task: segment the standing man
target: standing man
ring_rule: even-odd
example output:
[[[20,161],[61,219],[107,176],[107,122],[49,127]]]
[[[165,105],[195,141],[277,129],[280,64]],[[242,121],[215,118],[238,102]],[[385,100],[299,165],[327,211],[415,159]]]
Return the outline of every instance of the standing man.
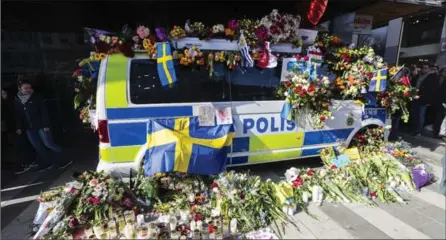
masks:
[[[26,81],[20,81],[18,88],[18,92],[15,98],[14,105],[16,116],[16,133],[19,135],[26,134],[29,141],[36,151],[38,155],[38,171],[44,171],[53,167],[53,162],[50,158],[50,153],[48,149],[56,153],[57,153],[60,163],[56,165],[59,168],[64,168],[70,165],[73,161],[68,161],[62,157],[62,149],[53,142],[50,130],[50,125],[47,107],[42,97],[33,93],[33,89],[31,83]]]
[[[412,115],[414,119],[413,124],[413,132],[415,136],[420,136],[423,129],[426,118],[426,112],[428,107],[433,105],[435,101],[435,93],[439,83],[439,77],[437,74],[433,74],[431,70],[431,65],[427,62],[422,63],[422,64],[420,73],[413,79],[412,84],[418,91],[419,99],[413,101]]]
[[[443,104],[446,104],[446,66],[442,66],[439,71],[439,86],[436,90],[436,94],[435,109],[435,119],[433,128],[435,136],[438,138],[441,138],[440,133],[440,129],[446,112],[444,107]]]

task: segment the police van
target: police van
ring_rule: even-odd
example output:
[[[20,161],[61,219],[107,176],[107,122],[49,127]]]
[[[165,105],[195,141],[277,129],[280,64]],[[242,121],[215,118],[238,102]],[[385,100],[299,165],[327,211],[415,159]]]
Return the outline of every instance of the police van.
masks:
[[[157,119],[198,116],[201,106],[211,106],[216,109],[225,109],[230,108],[235,129],[235,134],[227,161],[227,166],[255,164],[318,156],[321,149],[342,144],[348,145],[354,136],[360,129],[372,126],[385,126],[391,123],[385,108],[369,108],[352,101],[333,101],[333,119],[328,120],[322,130],[314,130],[309,123],[309,116],[300,115],[295,122],[287,121],[280,116],[284,100],[276,96],[276,89],[280,82],[280,66],[271,69],[241,68],[230,70],[223,64],[214,64],[212,77],[207,69],[192,69],[180,65],[178,61],[174,61],[177,83],[170,88],[162,87],[157,72],[157,62],[145,54],[137,55],[133,58],[128,58],[120,54],[114,54],[101,61],[98,78],[98,84],[96,100],[96,121],[99,138],[100,159],[97,169],[127,177],[131,169],[136,170],[140,168],[147,150],[147,122],[151,119]],[[289,48],[284,50],[272,45],[272,51],[301,51]],[[179,49],[191,43],[173,44]],[[219,43],[212,46],[225,46]]]

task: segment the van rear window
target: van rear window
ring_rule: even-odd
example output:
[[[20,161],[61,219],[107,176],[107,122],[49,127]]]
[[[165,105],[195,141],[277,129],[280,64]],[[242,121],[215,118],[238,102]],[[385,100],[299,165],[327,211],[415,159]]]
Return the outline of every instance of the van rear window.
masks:
[[[130,99],[132,103],[137,104],[175,103],[204,102],[213,102],[230,101],[229,97],[229,85],[227,79],[228,75],[217,71],[211,78],[209,75],[209,70],[205,69],[193,69],[180,65],[176,59],[174,62],[177,81],[172,87],[167,86],[163,87],[159,79],[156,60],[146,59],[135,59],[131,61],[130,72]]]

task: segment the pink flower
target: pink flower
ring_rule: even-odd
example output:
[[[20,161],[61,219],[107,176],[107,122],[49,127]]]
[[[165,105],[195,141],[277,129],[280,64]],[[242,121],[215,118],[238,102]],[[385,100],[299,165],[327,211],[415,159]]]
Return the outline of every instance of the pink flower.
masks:
[[[238,29],[239,25],[239,22],[237,20],[233,19],[229,21],[228,24],[228,28],[233,29],[231,30],[235,30]]]
[[[101,200],[97,197],[90,197],[87,199],[89,203],[96,205],[98,205],[100,201]]]
[[[118,42],[119,38],[115,36],[113,37],[112,38],[112,44],[116,44]]]
[[[126,200],[125,198],[124,204],[128,207],[132,207],[133,204],[131,200],[127,198]]]
[[[401,79],[402,83],[407,86],[411,86],[411,84],[409,78],[407,76],[403,76]]]
[[[255,33],[257,37],[260,41],[263,41],[267,40],[268,36],[268,32],[265,26],[261,25],[263,26],[260,26],[260,27],[256,29]]]
[[[89,183],[89,185],[93,187],[99,184],[99,180],[97,179],[92,179]]]
[[[142,39],[143,39],[149,36],[150,32],[150,30],[146,27],[141,25],[141,26],[138,27],[136,31],[138,36]]]

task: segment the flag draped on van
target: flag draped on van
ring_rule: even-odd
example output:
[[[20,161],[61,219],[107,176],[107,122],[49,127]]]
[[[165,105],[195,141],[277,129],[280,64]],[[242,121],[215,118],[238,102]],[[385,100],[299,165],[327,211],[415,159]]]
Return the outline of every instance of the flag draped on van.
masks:
[[[163,43],[157,43],[156,48],[157,46],[157,68],[159,76],[162,86],[164,86],[171,85],[177,81],[173,62],[172,57],[172,55],[170,43],[166,42],[161,42]]]
[[[233,124],[210,126],[200,126],[198,117],[184,117],[173,119],[160,119],[150,120],[147,125],[147,149],[144,167],[145,175],[150,176],[156,173],[163,172],[177,172],[206,175],[217,174],[224,170],[227,162],[227,154],[230,148],[235,133]]]

